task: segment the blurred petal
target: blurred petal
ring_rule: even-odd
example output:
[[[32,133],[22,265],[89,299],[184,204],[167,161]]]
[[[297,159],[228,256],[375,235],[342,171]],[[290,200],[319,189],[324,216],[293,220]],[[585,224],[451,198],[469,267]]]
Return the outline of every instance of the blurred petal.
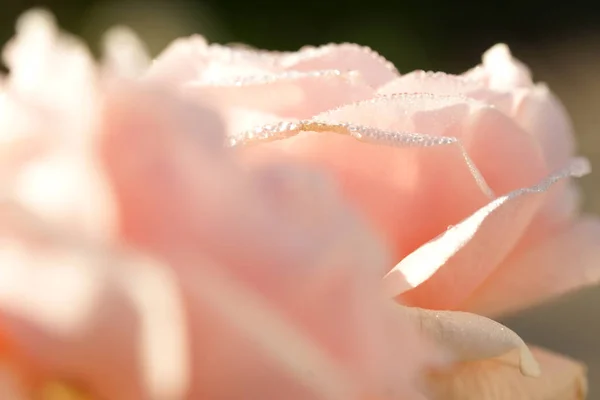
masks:
[[[582,400],[586,397],[587,391],[586,371],[583,365],[569,359],[538,348],[532,348],[533,355],[540,363],[542,372],[541,376],[536,378],[526,377],[520,374],[518,370],[507,364],[501,359],[491,359],[461,364],[449,370],[433,373],[428,380],[431,400]]]
[[[25,385],[22,378],[18,375],[13,367],[8,362],[2,362],[0,365],[0,398],[14,400],[29,400],[29,389]]]
[[[266,391],[275,398],[299,399],[350,396],[356,391],[379,392],[383,387],[398,394],[414,390],[398,373],[413,377],[435,354],[411,329],[407,322],[395,323],[395,316],[387,306],[393,303],[380,294],[380,278],[388,261],[382,246],[359,222],[321,173],[287,163],[258,168],[238,165],[218,138],[221,131],[213,112],[184,104],[166,94],[141,90],[126,94],[115,93],[107,99],[102,140],[104,160],[116,192],[123,238],[166,260],[183,275],[191,287],[186,291],[193,316],[194,354],[216,354],[212,357],[194,357],[195,385],[199,398],[239,397],[242,390],[248,398],[264,398]],[[410,364],[400,356],[412,347]],[[232,376],[237,377],[239,385],[231,385]],[[272,330],[264,319],[268,311]],[[302,338],[304,344],[298,343],[290,336]],[[396,340],[399,331],[406,342]],[[223,299],[206,298],[219,294]],[[277,332],[288,332],[281,338]]]
[[[532,85],[531,74],[529,70],[524,64],[512,57],[510,50],[506,44],[497,44],[484,52],[481,65],[464,74],[468,78],[478,80],[485,83],[490,89],[500,91],[508,91],[520,87],[528,87]]]
[[[128,296],[139,317],[140,331],[138,346],[140,367],[146,390],[150,393],[152,398],[183,398],[189,389],[191,376],[191,359],[189,329],[184,301],[179,285],[179,280],[173,270],[157,263],[153,263],[148,260],[139,260],[138,263],[132,262],[130,266],[123,266],[123,273],[119,283],[123,286],[123,290]]]
[[[308,336],[259,294],[247,288],[223,269],[205,265],[201,268],[188,269],[187,278],[188,295],[193,304],[210,304],[221,318],[199,317],[193,329],[196,339],[195,350],[213,357],[196,357],[194,363],[195,378],[192,393],[192,398],[254,398],[277,399],[284,397],[292,399],[304,399],[343,400],[356,398],[359,385],[349,380],[341,367]],[[212,321],[211,330],[202,325],[205,321]],[[195,316],[202,308],[197,306],[191,311]],[[250,369],[260,369],[260,374],[250,374]],[[236,382],[232,385],[226,382]]]
[[[573,176],[580,176],[588,173],[589,165],[584,159],[576,159],[569,168],[547,178],[535,186],[510,193],[493,201],[462,222],[451,228],[437,238],[427,243],[401,261],[384,279],[385,288],[392,297],[404,293],[403,298],[409,304],[421,307],[437,309],[456,309],[476,287],[482,283],[508,254],[519,240],[538,209],[545,199],[545,192],[556,181]]]
[[[111,237],[114,232],[114,217],[111,194],[102,175],[92,157],[91,151],[85,148],[75,149],[67,144],[63,144],[61,149],[54,151],[50,150],[45,154],[21,165],[12,165],[12,175],[4,181],[3,192],[12,191],[24,205],[28,206],[30,210],[48,221],[79,229],[81,233],[103,239]]]
[[[41,217],[59,224],[76,226],[84,233],[105,239],[113,233],[113,219],[110,194],[99,168],[95,163],[94,148],[96,114],[99,103],[98,95],[97,72],[91,56],[83,44],[73,38],[58,31],[50,14],[40,10],[34,10],[23,14],[17,25],[17,34],[4,50],[4,57],[10,70],[6,91],[0,95],[0,115],[8,117],[0,120],[3,148],[0,152],[0,191],[16,193],[20,200]]]
[[[237,263],[246,259],[254,259],[264,252],[251,246],[240,246],[237,251],[232,253],[229,244],[223,242],[223,237],[234,243],[246,243],[262,229],[272,230],[263,234],[276,236],[273,231],[280,229],[278,224],[266,225],[260,221],[268,217],[254,184],[225,152],[222,125],[216,114],[209,109],[194,106],[168,93],[144,88],[132,88],[132,91],[117,91],[109,96],[105,105],[101,144],[104,164],[115,192],[119,211],[120,231],[126,241],[156,252],[170,251],[174,248],[193,247],[220,260],[227,260]],[[282,243],[280,249],[274,249],[273,258],[279,252],[286,254],[291,245]],[[132,147],[136,149],[135,155],[130,154]],[[230,226],[238,226],[235,231]]]
[[[469,298],[460,308],[481,314],[494,315],[516,311],[583,286],[597,283],[600,279],[600,221],[597,217],[587,216],[574,223],[569,227],[553,235],[542,242],[513,255],[503,262]]]
[[[112,28],[104,34],[103,41],[103,65],[113,74],[120,77],[135,78],[139,77],[147,70],[150,65],[150,57],[147,50],[142,42],[133,31],[126,27],[119,26]]]
[[[204,348],[203,357],[195,356],[194,388],[198,390],[199,377],[208,373],[202,367],[204,357],[208,357],[206,367],[213,370],[224,361],[233,362],[220,353],[223,343],[231,349],[236,347],[236,340],[224,340],[210,350],[200,339],[209,337],[211,331],[223,333],[223,326],[198,324],[207,317],[197,313],[208,308],[222,317],[245,340],[252,339],[238,355],[238,362],[242,363],[241,354],[251,355],[253,347],[276,363],[278,372],[267,377],[273,389],[283,381],[278,398],[285,393],[291,394],[297,384],[305,387],[303,394],[312,393],[311,398],[341,400],[355,398],[358,387],[346,379],[341,368],[325,353],[261,298],[211,268],[196,262],[172,288],[170,270],[129,254],[110,253],[83,244],[78,240],[35,226],[20,213],[12,212],[5,205],[3,209],[4,244],[10,237],[12,245],[2,248],[4,264],[0,301],[3,328],[46,378],[86,383],[85,389],[108,398],[147,398],[141,394],[146,393],[152,398],[182,398],[187,392],[187,358],[192,355],[187,348],[186,327],[178,301],[179,283],[188,289],[188,312],[197,319],[194,327],[195,349]],[[233,386],[238,391],[266,395],[265,386]],[[228,388],[211,382],[199,392],[217,394]],[[235,375],[234,363],[222,365],[230,378]],[[286,379],[280,381],[282,369],[284,376],[291,373],[293,385],[285,385]],[[250,359],[252,366],[260,365],[260,358]]]
[[[114,254],[99,252],[82,241],[79,235],[53,231],[38,219],[13,204],[4,202],[0,208],[2,224],[0,254],[2,261],[0,293],[0,329],[18,349],[18,357],[28,361],[27,367],[46,379],[65,379],[85,383],[84,389],[113,398],[119,394],[132,398],[139,398],[141,390],[136,372],[135,339],[138,328],[131,304],[119,291],[110,273],[126,268]]]
[[[10,72],[7,84],[7,90],[22,99],[54,111],[69,113],[69,126],[87,127],[96,105],[95,86],[95,66],[91,55],[83,43],[73,37],[58,31],[53,16],[44,10],[33,10],[22,14],[17,23],[17,35],[3,48],[3,58]]]

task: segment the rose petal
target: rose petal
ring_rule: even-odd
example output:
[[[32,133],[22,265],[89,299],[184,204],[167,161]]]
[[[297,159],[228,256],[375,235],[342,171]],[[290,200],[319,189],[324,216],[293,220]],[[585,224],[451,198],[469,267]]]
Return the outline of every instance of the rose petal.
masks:
[[[92,57],[81,42],[58,31],[51,15],[41,10],[34,10],[26,13],[18,20],[16,37],[4,48],[4,57],[11,71],[5,92],[0,95],[0,128],[2,132],[1,191],[16,193],[34,212],[57,223],[79,227],[83,233],[105,238],[111,236],[114,222],[111,207],[110,194],[95,161],[93,146],[97,106],[99,106],[96,73]]]
[[[100,239],[106,239],[114,234],[115,223],[111,200],[111,194],[88,149],[82,149],[77,153],[72,147],[65,151],[64,147],[69,147],[68,143],[59,150],[50,149],[48,153],[21,165],[12,165],[12,176],[4,181],[4,191],[11,191],[34,212],[46,219],[66,226],[77,227],[82,234],[93,235]]]
[[[294,399],[321,399],[342,400],[356,397],[360,385],[349,380],[343,368],[308,335],[281,312],[262,295],[246,286],[223,268],[204,265],[199,269],[195,263],[187,268],[185,284],[188,301],[195,305],[190,311],[193,319],[192,332],[194,336],[193,351],[197,354],[193,363],[194,376],[191,398],[238,398],[242,396],[278,399],[284,396]],[[198,305],[211,305],[209,310]],[[256,368],[259,373],[249,373]],[[233,380],[237,385],[227,384]],[[193,256],[186,261],[194,261]]]
[[[195,208],[202,209],[205,205],[212,210],[236,210],[231,201],[237,205],[239,201],[236,197],[247,191],[249,185],[243,182],[243,177],[235,175],[229,162],[221,159],[223,135],[220,122],[214,113],[207,109],[197,108],[165,93],[135,89],[130,92],[120,91],[109,96],[104,110],[105,114],[102,141],[104,162],[119,203],[120,230],[126,239],[135,240],[136,244],[151,247],[156,250],[172,246],[181,240],[196,241],[181,229],[190,225],[187,206],[175,202],[185,198],[183,193],[174,192],[180,189],[180,179],[190,177],[180,175],[181,171],[192,174],[198,187],[211,185],[214,189],[214,196],[202,196],[204,204],[196,203]],[[213,220],[207,215],[202,224],[212,235],[206,238],[208,248],[214,244],[216,249],[223,248],[222,244],[215,243],[216,239],[228,234],[224,232],[223,221],[237,217],[229,212],[215,213]],[[164,159],[147,159],[146,154],[177,155],[177,166],[164,165]],[[139,174],[146,174],[151,181],[147,182],[139,179]],[[152,118],[139,118],[139,110]],[[191,161],[199,168],[186,169]],[[163,185],[157,193],[151,192],[159,184]],[[131,155],[130,148],[136,148],[136,156]],[[246,198],[251,208],[252,200],[247,193]],[[223,186],[237,182],[226,190]],[[240,222],[244,219],[240,212]],[[156,198],[161,192],[165,195]],[[190,158],[183,156],[191,153]],[[147,229],[151,225],[155,229]],[[136,104],[135,112],[132,105]]]
[[[530,133],[541,145],[547,165],[551,169],[556,169],[564,166],[575,153],[575,138],[572,125],[565,108],[545,84],[540,84],[528,89],[516,92],[516,99],[513,111],[514,118],[524,130]]]
[[[399,135],[395,137],[393,132],[380,131],[384,136],[367,137],[367,132],[375,132],[365,128],[358,128],[357,136],[374,143],[366,143],[334,133],[337,128],[333,125],[325,125],[324,132],[312,132],[318,128],[309,124],[306,132],[288,139],[240,149],[249,164],[271,163],[276,160],[295,159],[332,173],[344,193],[351,203],[369,217],[371,222],[385,235],[385,239],[394,251],[395,259],[402,258],[448,224],[465,217],[474,209],[485,204],[488,200],[477,180],[473,176],[473,171],[465,161],[464,152],[458,145],[440,144],[424,148],[420,141],[430,140],[435,144],[435,138],[415,137]],[[444,174],[451,170],[453,179],[445,179]],[[444,204],[436,201],[442,196],[446,197]],[[360,159],[361,163],[352,163],[352,159]],[[285,133],[278,133],[274,136],[289,136]],[[258,132],[255,137],[261,137],[264,133]],[[295,124],[285,124],[294,128]],[[270,140],[267,133],[265,140]],[[412,226],[408,231],[405,226]]]
[[[537,378],[524,377],[515,369],[505,364],[503,360],[494,359],[465,363],[447,371],[432,374],[428,379],[431,398],[435,400],[503,400],[507,399],[516,400],[582,400],[586,397],[587,391],[586,371],[584,365],[539,348],[533,348],[532,352],[541,365],[542,375]]]
[[[561,103],[549,90],[545,84],[534,85],[531,79],[531,74],[525,65],[513,58],[507,46],[500,44],[493,47],[483,55],[483,65],[463,74],[462,79],[473,80],[485,85],[489,90],[472,92],[469,96],[480,97],[482,100],[498,106],[539,142],[543,150],[545,159],[550,170],[555,170],[565,165],[574,154],[575,143],[572,125],[567,113]]]
[[[469,298],[460,308],[486,315],[494,315],[516,311],[577,288],[600,281],[600,264],[598,260],[600,256],[600,219],[593,217],[585,217],[568,228],[555,234],[546,240],[519,253],[514,254],[501,264]]]
[[[315,117],[314,121],[353,124],[400,132],[407,132],[455,138],[463,144],[465,150],[491,189],[496,193],[503,194],[520,187],[533,184],[547,173],[537,144],[523,131],[501,113],[483,103],[458,96],[441,96],[420,93],[388,96],[344,106]],[[513,173],[510,168],[515,168]]]
[[[286,70],[307,71],[311,71],[329,69],[337,69],[343,72],[352,71],[358,71],[372,87],[378,87],[399,75],[393,64],[371,49],[367,47],[349,43],[343,44],[333,44],[317,47],[306,47],[295,53],[284,54],[280,59],[280,63]]]
[[[106,164],[116,189],[124,239],[166,259],[177,269],[195,271],[202,263],[195,254],[199,253],[238,286],[245,287],[252,299],[231,303],[240,294],[225,292],[229,312],[252,314],[238,305],[258,301],[264,302],[323,353],[359,386],[377,392],[383,387],[402,393],[410,387],[391,372],[405,369],[399,355],[406,351],[406,344],[392,340],[390,322],[392,315],[385,306],[391,300],[382,298],[379,283],[388,259],[381,246],[357,220],[320,173],[312,173],[287,163],[260,168],[239,167],[218,142],[203,143],[203,132],[197,128],[211,129],[209,111],[192,107],[189,114],[166,95],[148,93],[142,97],[121,95],[108,100],[102,147]],[[304,399],[307,392],[288,389],[318,377],[296,377],[303,365],[300,357],[290,365],[294,373],[283,382],[272,378],[282,367],[250,345],[259,339],[242,334],[234,320],[246,321],[248,316],[229,318],[211,308],[207,318],[198,305],[197,336],[204,339],[197,344],[197,354],[220,350],[220,357],[196,359],[198,398],[228,397],[215,394],[229,394],[235,399],[243,388],[250,399],[262,397],[261,387],[282,387],[272,395]],[[408,377],[425,363],[418,360],[429,351],[411,341],[416,362],[405,372]],[[287,345],[266,336],[260,339],[261,346],[277,346],[278,352]],[[219,327],[222,322],[237,329],[203,330],[207,326]],[[216,291],[196,287],[188,291],[205,295]],[[228,385],[233,376],[240,376],[240,385]],[[262,330],[264,323],[254,322],[255,330]],[[332,375],[325,370],[321,379]],[[131,154],[130,148],[136,148],[135,158]],[[329,383],[336,387],[337,377]],[[249,370],[261,371],[248,375]]]
[[[416,71],[393,80],[379,89],[378,93],[384,95],[396,93],[418,93],[423,92],[438,95],[462,95],[494,106],[516,122],[540,144],[547,165],[552,170],[563,167],[574,154],[575,141],[571,124],[566,112],[561,104],[545,85],[541,84],[528,88],[519,88],[512,91],[494,91],[486,87],[484,83],[462,76],[449,75],[440,72],[428,73],[421,71]]]
[[[339,70],[344,73],[351,71],[358,71],[372,87],[377,87],[399,75],[393,65],[371,49],[353,44],[332,44],[319,47],[306,47],[296,52],[270,52],[230,46],[208,45],[205,39],[199,35],[184,39],[178,39],[159,56],[148,73],[149,78],[177,86],[192,81],[207,83],[226,79],[255,76],[292,71],[308,72],[324,70]]]
[[[140,368],[145,388],[153,398],[183,398],[190,387],[192,357],[190,349],[187,314],[179,280],[174,271],[156,262],[140,259],[127,260],[131,265],[122,266],[123,273],[119,282],[138,315],[141,334],[138,343]]]
[[[88,246],[80,241],[32,224],[26,215],[9,210],[5,204],[3,210],[4,240],[13,240],[1,252],[5,265],[0,293],[0,307],[3,317],[2,329],[11,336],[46,377],[85,383],[92,392],[110,398],[126,394],[130,398],[140,398],[142,392],[153,398],[180,398],[187,389],[186,358],[193,355],[187,350],[181,351],[187,343],[184,333],[186,327],[180,316],[181,307],[173,302],[179,296],[168,287],[172,280],[168,268],[156,267],[128,254]],[[221,366],[231,379],[236,363],[220,351],[224,351],[223,345],[232,350],[240,343],[247,346],[237,354],[237,365],[243,365],[245,359],[253,366],[263,365],[265,356],[279,367],[267,375],[275,399],[284,393],[293,394],[298,383],[304,387],[299,398],[347,400],[358,387],[345,379],[340,367],[275,310],[260,296],[253,294],[230,277],[194,261],[194,268],[185,268],[185,279],[177,279],[177,286],[184,283],[184,289],[194,288],[187,310],[197,319],[191,328],[196,351],[201,351],[202,357],[194,356],[194,394],[199,382],[198,375],[205,378]],[[221,393],[229,387],[210,380],[208,385],[201,385],[200,393]],[[232,386],[237,391],[266,395],[265,386]],[[208,349],[210,336],[218,332],[221,340]],[[226,331],[237,331],[237,339],[227,340]],[[211,319],[211,314],[221,315],[219,319]],[[35,281],[41,283],[30,292]],[[202,362],[208,354],[207,365]],[[284,377],[274,378],[283,372]]]
[[[216,45],[209,45],[205,38],[199,35],[194,35],[188,38],[181,38],[176,40],[163,51],[154,61],[146,76],[147,79],[164,83],[178,87],[183,84],[193,81],[208,83],[221,80],[256,75],[262,76],[272,73],[283,72],[283,69],[274,62],[276,58],[275,53],[261,52],[252,50]]]
[[[516,351],[518,352],[517,363],[522,374],[528,376],[539,376],[540,372],[538,363],[531,354],[527,346],[517,334],[499,323],[485,317],[469,313],[457,311],[442,311],[428,310],[415,307],[402,307],[403,313],[416,321],[421,331],[431,337],[443,347],[449,350],[457,361],[467,361],[492,358],[502,356],[509,356]]]
[[[349,399],[378,398],[383,395],[416,398],[419,393],[413,384],[423,371],[423,365],[439,365],[442,357],[435,353],[417,332],[405,316],[394,313],[397,318],[389,325],[385,336],[380,336],[377,329],[370,325],[368,333],[389,344],[379,356],[364,361],[365,365],[357,370],[352,355],[347,354],[340,358],[335,343],[330,347],[318,347],[319,343],[314,336],[302,334],[311,332],[279,312],[276,304],[268,302],[261,294],[240,286],[240,282],[221,268],[200,271],[196,268],[191,268],[186,292],[198,303],[208,304],[227,318],[227,324],[234,328],[235,335],[215,329],[211,331],[206,329],[206,317],[194,318],[195,324],[192,328],[204,342],[196,342],[195,351],[202,355],[217,351],[220,358],[200,357],[196,359],[196,372],[194,398],[237,398],[241,397],[275,399],[284,398],[297,399]],[[327,301],[318,301],[321,308],[333,314],[341,308],[329,306]],[[264,362],[265,355],[271,360],[276,359],[278,363]],[[349,330],[336,325],[347,337]],[[221,321],[222,317],[208,325],[213,326]],[[322,300],[318,291],[312,294]],[[304,307],[312,308],[311,303],[305,303]],[[237,381],[237,385],[227,384],[233,380]],[[338,340],[345,341],[344,337],[338,336]],[[250,373],[258,368],[260,373]],[[350,331],[362,328],[358,325]]]
[[[399,93],[428,93],[443,96],[456,96],[468,94],[485,89],[485,85],[481,82],[461,76],[448,74],[441,72],[414,71],[403,75],[385,84],[378,89],[377,93],[381,95],[389,95]]]
[[[185,84],[184,91],[191,99],[198,99],[202,102],[210,101],[217,104],[225,111],[231,108],[240,108],[258,111],[279,116],[279,119],[286,118],[303,119],[348,102],[363,100],[372,96],[374,90],[364,82],[360,75],[352,73],[341,73],[336,70],[315,72],[289,72],[262,77],[248,78],[239,80],[219,82],[209,85],[193,82]],[[244,125],[236,120],[235,124],[238,130],[247,130],[253,128],[252,120]]]
[[[0,255],[2,259],[0,294],[1,330],[15,345],[29,363],[28,367],[44,378],[57,379],[66,378],[89,385],[85,388],[113,399],[117,393],[137,398],[141,392],[136,367],[134,340],[138,329],[131,305],[116,288],[107,268],[128,268],[117,263],[107,255],[93,254],[88,246],[82,246],[79,238],[53,232],[38,219],[12,204],[4,202],[0,208],[2,223]]]
[[[230,143],[236,142],[236,138],[251,130],[256,129],[256,127],[268,126],[280,124],[285,122],[292,123],[297,120],[295,118],[287,119],[275,114],[244,108],[232,107],[227,107],[219,111],[225,121],[228,140]]]
[[[515,119],[524,130],[528,132],[541,144],[546,162],[551,170],[563,167],[573,155],[574,147],[574,139],[573,130],[568,115],[558,100],[548,89],[544,84],[534,85],[531,79],[531,74],[527,67],[519,61],[513,58],[507,46],[503,44],[498,44],[487,51],[483,57],[483,65],[465,73],[464,77],[482,82],[491,90],[498,93],[511,93],[514,98],[512,107],[508,115]]]
[[[301,160],[330,172],[341,185],[346,197],[361,210],[387,239],[399,260],[447,227],[466,217],[489,201],[495,191],[506,193],[516,188],[533,184],[544,176],[545,170],[538,150],[529,137],[499,112],[463,98],[422,95],[398,95],[348,105],[315,117],[316,124],[281,124],[254,130],[235,139],[236,143],[264,143],[241,150],[247,161],[261,163],[280,158]],[[330,132],[344,132],[348,135],[351,124],[358,124],[353,136],[372,143],[368,145]],[[357,164],[349,160],[361,160]]]
[[[392,80],[378,89],[377,93],[381,95],[389,95],[397,93],[426,93],[438,96],[463,96],[480,102],[484,104],[492,106],[506,115],[510,118],[514,117],[514,112],[515,94],[509,91],[503,92],[495,91],[486,86],[485,81],[481,81],[467,76],[447,74],[443,72],[435,72],[415,71]]]
[[[30,398],[28,389],[26,389],[23,379],[18,375],[13,367],[4,361],[3,363],[0,363],[0,398],[15,400],[27,400]]]
[[[111,182],[116,190],[121,234],[125,240],[154,252],[172,254],[175,249],[193,249],[237,271],[238,277],[259,286],[264,293],[289,295],[288,285],[296,284],[305,271],[299,267],[315,263],[315,252],[326,251],[328,242],[323,241],[335,229],[348,225],[350,220],[338,225],[347,214],[341,210],[325,214],[328,219],[323,221],[321,212],[305,221],[317,224],[332,221],[331,228],[319,230],[308,236],[298,225],[299,219],[285,224],[282,219],[292,216],[285,208],[291,204],[277,201],[272,188],[259,185],[256,178],[240,167],[224,151],[218,121],[210,110],[197,108],[160,93],[143,92],[126,94],[118,93],[107,101],[102,151]],[[288,273],[278,281],[273,279],[274,273],[292,261],[298,268],[288,268]],[[378,249],[365,250],[365,257],[381,254]],[[361,233],[359,229],[351,229],[349,235]],[[136,148],[135,158],[131,156],[130,148]],[[230,243],[239,243],[232,253]],[[248,260],[252,260],[254,268],[247,268]],[[371,276],[374,289],[377,274]],[[292,178],[292,185],[299,182]],[[146,110],[141,115],[138,110]],[[314,208],[306,211],[315,212]]]
[[[150,64],[150,57],[144,44],[140,39],[133,31],[126,27],[113,27],[103,35],[103,65],[113,74],[117,76],[131,78],[136,78],[142,75],[148,68]]]
[[[542,203],[547,189],[556,181],[571,176],[580,176],[588,172],[589,165],[585,160],[577,159],[569,168],[549,177],[537,185],[530,188],[518,190],[495,200],[475,213],[464,221],[449,229],[437,238],[427,243],[399,263],[384,279],[386,289],[391,296],[396,296],[408,290],[402,297],[410,304],[421,307],[437,309],[455,309],[494,269],[506,256],[518,241]]]
[[[27,101],[50,110],[68,113],[70,118],[64,122],[77,127],[88,126],[96,105],[96,96],[90,94],[95,92],[95,68],[92,56],[82,42],[66,34],[59,32],[52,15],[45,11],[35,9],[22,15],[17,23],[17,34],[3,49],[3,58],[10,71],[7,87],[7,91]]]
[[[567,179],[559,182],[550,189],[548,193],[547,199],[542,207],[537,214],[521,244],[526,246],[539,241],[561,229],[568,227],[572,222],[578,218],[581,210],[582,200],[582,196],[581,189],[575,181],[571,179]]]
[[[508,46],[504,44],[497,44],[484,53],[482,59],[482,65],[475,68],[465,73],[465,77],[483,82],[491,89],[497,91],[508,91],[520,87],[527,87],[532,86],[531,73],[527,67],[519,61],[513,58]]]
[[[544,154],[544,158],[550,170],[555,170],[565,165],[574,154],[575,143],[572,126],[567,113],[561,103],[549,90],[544,84],[533,85],[500,91],[492,89],[486,85],[486,80],[477,80],[470,76],[452,75],[439,72],[434,72],[415,71],[397,78],[378,89],[378,94],[385,95],[397,93],[429,93],[441,96],[454,95],[462,95],[494,106],[516,122],[539,143]]]

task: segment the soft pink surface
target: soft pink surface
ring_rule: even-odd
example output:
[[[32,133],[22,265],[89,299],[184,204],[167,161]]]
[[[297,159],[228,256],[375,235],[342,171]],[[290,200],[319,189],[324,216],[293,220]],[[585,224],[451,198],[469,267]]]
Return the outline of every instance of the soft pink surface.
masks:
[[[45,14],[28,14],[6,56],[12,71],[2,98],[31,126],[2,119],[2,170],[10,179],[5,182],[6,196],[0,206],[2,246],[0,250],[0,328],[42,379],[64,381],[106,399],[353,399],[419,396],[418,378],[424,368],[441,361],[441,355],[380,289],[380,280],[390,262],[387,251],[347,205],[328,179],[309,167],[288,162],[250,170],[236,159],[234,150],[225,147],[224,127],[219,115],[209,108],[191,103],[172,90],[146,82],[134,82],[103,74],[80,46],[57,35]],[[60,96],[46,97],[46,82],[58,79],[64,80]],[[26,53],[37,45],[42,51]],[[36,60],[33,71],[25,66]]]
[[[598,280],[598,218],[578,215],[578,192],[570,178],[588,173],[588,162],[574,157],[573,138],[567,114],[545,86],[533,84],[529,71],[500,44],[485,53],[482,65],[459,76],[415,72],[401,76],[384,58],[364,47],[348,44],[308,48],[292,53],[271,53],[209,45],[201,36],[178,40],[150,66],[139,44],[125,31],[113,32],[106,44],[105,62],[98,67],[80,43],[57,32],[48,14],[29,13],[18,23],[18,34],[3,53],[11,72],[0,85],[0,170],[4,194],[0,207],[0,368],[0,386],[21,364],[43,382],[59,380],[97,397],[112,399],[423,399],[496,399],[501,392],[540,400],[550,392],[572,399],[585,396],[584,368],[578,363],[535,349],[537,363],[520,336],[485,316],[516,310]],[[435,368],[450,362],[452,367],[423,378]],[[3,355],[4,338],[15,351]]]
[[[575,287],[598,281],[598,268],[575,258],[567,266],[579,284],[562,285],[546,276],[541,286],[534,274],[522,273],[511,266],[513,260],[559,235],[567,235],[578,220],[578,192],[568,177],[587,173],[585,161],[570,161],[574,154],[574,135],[565,109],[544,84],[535,84],[527,67],[512,57],[506,45],[497,45],[484,54],[482,64],[461,75],[417,71],[402,75],[390,68],[380,56],[351,45],[330,45],[292,53],[270,53],[219,47],[195,38],[176,42],[160,56],[148,73],[148,78],[179,89],[185,96],[214,96],[245,163],[252,167],[288,160],[299,161],[329,173],[353,207],[362,213],[392,250],[397,267],[384,279],[386,288],[412,306],[441,309],[477,309],[480,313],[513,311]],[[530,292],[520,305],[514,304],[517,298],[508,292],[484,295],[495,279],[509,274],[526,288],[531,281]],[[423,257],[429,250],[419,248],[433,239],[452,250],[444,257]],[[304,121],[321,123],[318,132],[305,122],[306,128],[277,128],[277,121]],[[376,128],[376,137],[349,134],[348,129]],[[480,210],[475,229],[460,229],[461,224],[475,223],[466,219]],[[594,239],[579,245],[597,255]],[[420,265],[404,258],[418,250]],[[262,126],[276,131],[275,137],[255,128]],[[476,306],[478,296],[485,296],[485,306]],[[461,232],[453,235],[448,228],[454,226]],[[175,73],[185,66],[186,73]],[[587,223],[597,227],[596,219]]]

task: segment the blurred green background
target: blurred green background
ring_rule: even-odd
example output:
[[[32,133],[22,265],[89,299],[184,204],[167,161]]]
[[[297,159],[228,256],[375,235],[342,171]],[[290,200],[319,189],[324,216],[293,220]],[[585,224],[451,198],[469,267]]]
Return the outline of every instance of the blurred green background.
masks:
[[[279,50],[294,50],[306,44],[316,45],[331,42],[356,42],[370,46],[395,63],[401,73],[415,69],[438,70],[459,73],[478,63],[482,52],[499,41],[509,44],[514,54],[531,67],[537,80],[547,82],[563,101],[573,118],[580,145],[580,152],[591,159],[596,173],[582,180],[586,197],[585,210],[600,214],[600,53],[600,9],[590,8],[591,2],[575,0],[553,4],[546,0],[507,0],[499,2],[431,0],[411,1],[370,1],[356,2],[332,0],[316,2],[217,0],[0,0],[0,42],[4,43],[12,35],[15,18],[25,10],[35,6],[42,6],[52,10],[64,28],[85,38],[92,48],[97,49],[103,31],[115,24],[129,25],[140,34],[154,55],[176,37],[198,33],[220,43],[241,42],[257,47]],[[589,289],[504,320],[527,340],[573,356],[589,364],[591,388],[590,399],[600,399],[600,289]]]

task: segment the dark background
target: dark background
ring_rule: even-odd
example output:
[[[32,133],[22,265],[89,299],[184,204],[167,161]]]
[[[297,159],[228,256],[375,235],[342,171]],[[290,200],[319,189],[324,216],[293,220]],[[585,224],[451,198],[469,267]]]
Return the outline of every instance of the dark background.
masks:
[[[297,2],[270,0],[49,0],[44,1],[22,0],[2,0],[0,20],[0,41],[4,42],[12,33],[13,21],[23,10],[40,5],[51,9],[58,17],[62,26],[69,31],[85,36],[93,47],[98,41],[101,32],[114,23],[125,23],[134,27],[150,42],[153,52],[160,51],[173,37],[199,32],[216,42],[243,42],[258,47],[280,50],[294,50],[304,45],[349,41],[371,46],[396,64],[400,70],[423,69],[440,69],[453,72],[464,70],[478,60],[479,54],[493,43],[506,41],[518,54],[530,48],[548,49],[554,42],[578,36],[594,34],[600,32],[600,12],[590,8],[591,1],[574,0],[553,4],[547,0],[507,0],[500,2],[431,0],[411,1],[396,0],[355,2],[334,0]]]
[[[316,45],[331,42],[355,42],[370,46],[395,63],[401,73],[416,69],[437,70],[458,73],[478,64],[482,52],[499,41],[509,44],[514,54],[531,67],[537,80],[546,81],[563,101],[573,118],[582,154],[590,158],[597,173],[582,180],[586,197],[585,210],[600,213],[600,67],[600,12],[592,1],[551,2],[547,0],[506,0],[501,2],[433,0],[407,1],[335,1],[308,2],[239,0],[53,0],[41,1],[19,0],[0,0],[0,44],[12,37],[15,18],[26,9],[41,5],[53,11],[64,29],[80,35],[96,50],[103,31],[115,24],[129,25],[140,34],[154,55],[176,37],[199,32],[217,43],[242,42],[257,47],[279,50],[295,50],[306,44]],[[504,321],[529,341],[560,351],[587,362],[590,368],[591,399],[600,399],[600,289],[590,289],[526,312]]]

